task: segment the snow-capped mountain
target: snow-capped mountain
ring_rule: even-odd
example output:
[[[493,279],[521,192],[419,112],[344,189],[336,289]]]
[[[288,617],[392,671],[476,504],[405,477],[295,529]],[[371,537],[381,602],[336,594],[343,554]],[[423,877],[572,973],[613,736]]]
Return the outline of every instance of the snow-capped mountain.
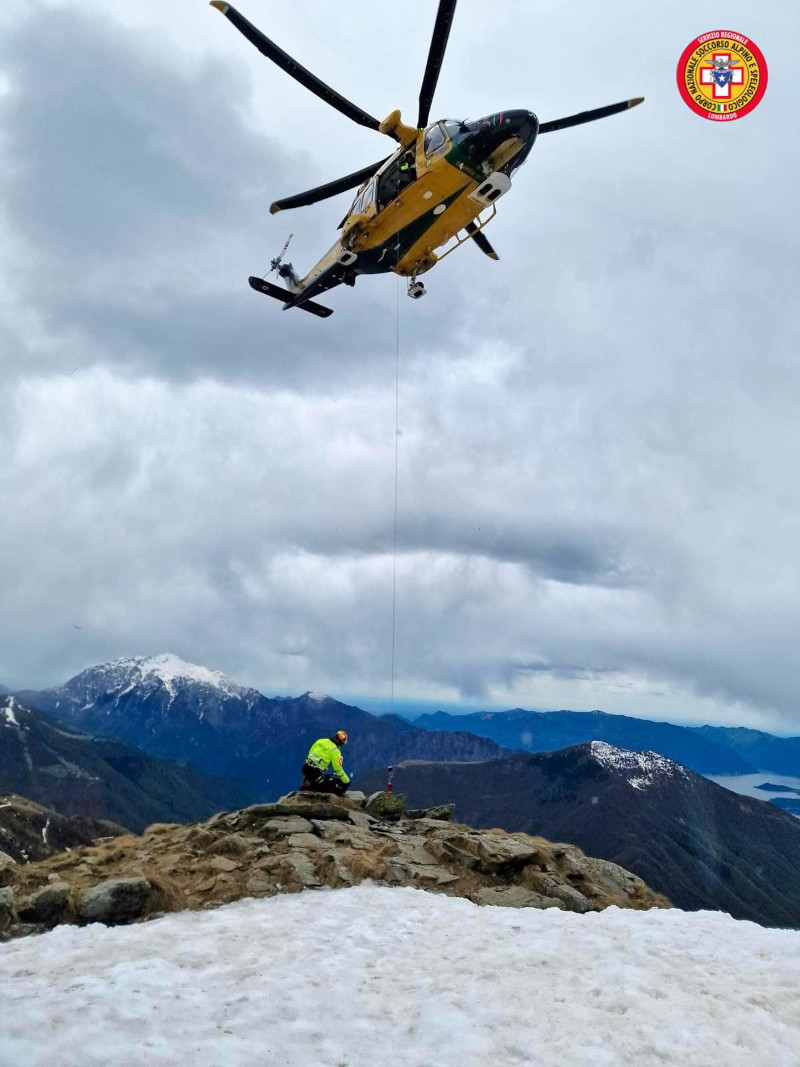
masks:
[[[601,741],[591,741],[590,746],[591,756],[602,766],[615,772],[633,788],[639,790],[650,788],[658,784],[664,784],[682,778],[688,781],[689,772],[679,764],[655,752],[635,752],[621,749]]]
[[[800,821],[766,802],[737,795],[655,752],[629,752],[602,742],[590,742],[554,752],[516,755],[473,766],[401,765],[395,769],[394,788],[407,794],[409,804],[422,807],[455,800],[457,818],[473,825],[539,834],[551,840],[573,842],[588,853],[617,863],[632,871],[679,907],[723,909],[734,916],[772,925],[800,927]],[[374,789],[380,780],[374,775],[362,785]]]
[[[300,767],[312,741],[342,728],[351,735],[345,754],[345,767],[366,770],[404,759],[475,760],[498,758],[504,752],[495,742],[468,734],[425,731],[398,717],[378,717],[314,691],[296,697],[267,698],[256,690],[239,686],[219,672],[188,663],[169,653],[149,658],[132,657],[89,668],[58,688],[23,694],[29,703],[66,723],[94,735],[126,742],[156,756],[194,765],[205,773],[219,775],[245,789],[253,800],[273,799],[299,784]]]
[[[121,658],[83,671],[57,690],[59,699],[88,710],[99,701],[112,706],[135,688],[141,697],[157,694],[166,696],[169,705],[180,694],[191,694],[198,707],[198,714],[202,714],[202,705],[227,697],[240,699],[257,698],[259,694],[235,684],[220,672],[186,662],[174,654],[167,653],[152,657],[137,657]]]

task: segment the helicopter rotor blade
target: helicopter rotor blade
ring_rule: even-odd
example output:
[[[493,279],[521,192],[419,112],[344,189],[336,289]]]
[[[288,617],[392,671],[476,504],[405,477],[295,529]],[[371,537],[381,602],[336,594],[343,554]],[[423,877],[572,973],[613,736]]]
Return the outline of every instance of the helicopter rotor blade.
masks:
[[[640,97],[631,99],[603,107],[578,113],[567,117],[542,123],[539,127],[539,133],[552,132],[592,121],[624,111],[641,103],[645,99]]]
[[[481,231],[473,222],[468,222],[465,228],[480,250],[495,261],[499,260],[499,257],[486,237]]]
[[[457,0],[440,0],[425,71],[419,97],[418,129],[427,126],[431,106],[446,48],[456,6]]]
[[[274,202],[270,207],[270,213],[274,214],[282,210],[311,205],[317,202],[336,195],[341,192],[360,186],[378,170],[389,157],[379,161],[346,176],[299,194]]]
[[[379,121],[344,97],[314,75],[280,48],[230,5],[222,0],[211,0],[211,5],[219,10],[259,51],[319,98],[355,122],[370,129],[379,130]]]

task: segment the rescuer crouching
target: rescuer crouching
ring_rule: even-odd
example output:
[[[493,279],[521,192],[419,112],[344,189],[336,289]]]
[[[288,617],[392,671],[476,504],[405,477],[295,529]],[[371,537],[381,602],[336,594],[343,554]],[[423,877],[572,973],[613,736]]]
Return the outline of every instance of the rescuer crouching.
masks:
[[[343,795],[349,787],[350,779],[344,770],[341,749],[347,742],[347,732],[340,730],[330,737],[317,739],[311,747],[302,768],[303,779],[302,790]],[[333,775],[325,774],[329,766],[333,769]]]

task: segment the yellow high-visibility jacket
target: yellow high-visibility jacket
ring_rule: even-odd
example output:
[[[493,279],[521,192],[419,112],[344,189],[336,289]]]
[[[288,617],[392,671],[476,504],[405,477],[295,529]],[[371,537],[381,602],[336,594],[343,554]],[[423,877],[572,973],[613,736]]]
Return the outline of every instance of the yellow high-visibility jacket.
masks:
[[[338,746],[328,738],[319,738],[310,748],[306,762],[324,772],[330,765],[338,778],[344,783],[349,783],[350,779],[343,769],[343,760],[341,752]]]

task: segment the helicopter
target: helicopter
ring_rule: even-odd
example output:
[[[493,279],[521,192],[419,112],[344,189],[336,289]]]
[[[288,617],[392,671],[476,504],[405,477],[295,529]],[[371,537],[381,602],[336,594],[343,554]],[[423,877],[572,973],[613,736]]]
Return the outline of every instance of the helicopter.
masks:
[[[351,189],[359,190],[340,226],[337,242],[303,278],[297,275],[291,263],[282,261],[288,246],[273,260],[266,278],[249,277],[250,287],[282,302],[284,310],[298,308],[324,318],[334,312],[312,299],[341,284],[353,286],[359,275],[392,272],[408,280],[407,295],[417,300],[427,292],[419,277],[468,240],[494,261],[499,258],[482,230],[496,216],[496,202],[510,190],[513,173],[525,162],[538,136],[613,115],[642,103],[643,96],[542,123],[532,111],[519,109],[499,112],[474,120],[444,119],[429,123],[431,107],[458,0],[440,0],[419,97],[417,125],[405,124],[398,109],[380,121],[348,100],[291,57],[224,0],[211,0],[211,5],[219,10],[259,51],[322,100],[358,124],[392,137],[398,146],[390,156],[334,181],[271,203],[270,214],[310,205]],[[284,282],[284,287],[267,280],[273,271]]]

